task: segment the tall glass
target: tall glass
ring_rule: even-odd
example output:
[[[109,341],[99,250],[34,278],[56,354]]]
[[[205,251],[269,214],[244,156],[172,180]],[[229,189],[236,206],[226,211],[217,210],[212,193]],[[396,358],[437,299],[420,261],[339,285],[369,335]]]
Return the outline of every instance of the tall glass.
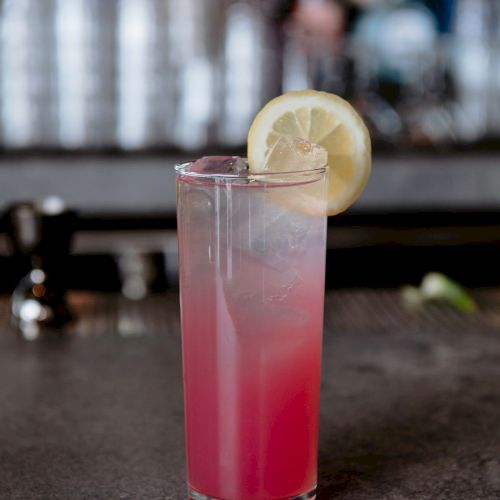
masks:
[[[177,166],[177,193],[186,439],[189,494],[194,499],[261,500],[314,498],[316,493],[320,378],[323,320],[326,231],[326,168],[295,172],[250,176],[245,172],[233,174],[194,171],[192,162]],[[314,200],[314,210],[309,213],[307,198]]]

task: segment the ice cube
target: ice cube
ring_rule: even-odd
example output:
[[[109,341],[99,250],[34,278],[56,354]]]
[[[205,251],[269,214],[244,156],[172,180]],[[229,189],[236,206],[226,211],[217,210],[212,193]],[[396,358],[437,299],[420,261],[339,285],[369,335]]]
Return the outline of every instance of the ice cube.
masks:
[[[246,163],[241,157],[235,156],[205,156],[193,163],[190,168],[190,171],[205,174],[218,174],[225,175],[229,174],[240,175],[246,172],[248,168]]]
[[[295,171],[299,171],[325,167],[328,161],[328,153],[324,148],[318,145],[301,138],[289,135],[282,135],[266,154],[265,169],[274,172]]]

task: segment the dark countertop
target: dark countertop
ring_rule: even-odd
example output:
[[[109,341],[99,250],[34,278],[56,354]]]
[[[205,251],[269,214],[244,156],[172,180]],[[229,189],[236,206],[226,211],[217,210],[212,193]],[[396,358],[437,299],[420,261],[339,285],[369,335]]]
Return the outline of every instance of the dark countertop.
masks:
[[[491,499],[500,497],[500,291],[490,290],[476,292],[482,313],[470,318],[442,307],[434,306],[418,317],[402,310],[395,291],[340,291],[328,294],[326,303],[318,500]],[[176,295],[154,296],[140,302],[129,302],[114,295],[77,294],[70,298],[81,319],[69,328],[65,337],[40,339],[30,342],[15,335],[8,323],[8,301],[0,299],[0,499],[185,499],[182,396],[180,346]]]

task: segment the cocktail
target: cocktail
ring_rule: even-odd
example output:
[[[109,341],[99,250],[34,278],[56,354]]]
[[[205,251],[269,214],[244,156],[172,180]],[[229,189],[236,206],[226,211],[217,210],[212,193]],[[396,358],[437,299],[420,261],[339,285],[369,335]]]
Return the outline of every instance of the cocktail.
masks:
[[[288,94],[268,105],[256,119],[249,135],[248,161],[235,157],[208,157],[178,166],[178,219],[187,463],[190,498],[236,500],[261,500],[314,498],[316,493],[319,407],[327,215],[345,208],[359,193],[369,174],[369,139],[363,126],[361,135],[363,155],[355,137],[351,142],[351,153],[339,147],[340,141],[328,135],[340,135],[342,141],[351,122],[344,118],[325,137],[327,147],[333,141],[338,148],[331,155],[320,141],[310,142],[310,133],[304,133],[307,113],[308,132],[319,129],[319,115],[331,118],[346,110],[354,119],[360,120],[348,105],[327,94],[309,91]],[[270,113],[283,128],[294,104],[300,104],[297,124],[303,126],[302,134],[281,133],[271,126],[265,135]],[[330,163],[340,150],[343,171],[352,174],[346,185],[350,188],[355,179],[360,179],[356,190],[350,191],[333,184]],[[310,96],[324,100],[319,111]]]

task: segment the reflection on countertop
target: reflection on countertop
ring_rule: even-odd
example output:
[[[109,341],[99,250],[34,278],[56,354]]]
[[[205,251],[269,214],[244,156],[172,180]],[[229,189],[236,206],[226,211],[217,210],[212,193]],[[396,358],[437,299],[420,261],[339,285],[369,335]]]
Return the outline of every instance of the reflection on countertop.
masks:
[[[357,500],[380,500],[390,498],[497,498],[499,491],[500,388],[498,381],[500,362],[500,291],[493,289],[474,293],[482,313],[471,317],[440,307],[430,309],[421,316],[414,316],[401,309],[396,291],[356,291],[328,293],[326,297],[322,387],[318,499]],[[28,342],[16,337],[7,322],[8,299],[0,298],[0,398],[2,402],[0,437],[0,497],[29,499],[48,498],[183,498],[185,494],[181,358],[177,294],[157,295],[135,303],[112,294],[100,295],[78,293],[70,297],[81,321],[70,326],[67,334]]]

